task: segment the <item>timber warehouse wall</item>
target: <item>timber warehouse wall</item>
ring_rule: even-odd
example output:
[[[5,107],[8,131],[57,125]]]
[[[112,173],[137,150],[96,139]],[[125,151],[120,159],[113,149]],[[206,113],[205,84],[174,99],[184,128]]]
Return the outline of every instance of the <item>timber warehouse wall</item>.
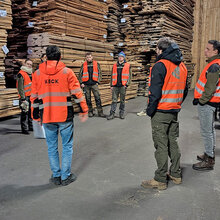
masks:
[[[93,52],[94,57],[101,65],[103,77],[100,87],[101,96],[103,104],[106,105],[111,103],[111,93],[109,89],[110,77],[113,63],[117,60],[117,55],[122,49],[126,54],[126,59],[132,65],[133,77],[133,83],[129,88],[127,94],[127,99],[132,98],[138,95],[146,95],[146,83],[148,79],[149,68],[155,61],[156,55],[155,50],[158,39],[163,36],[170,36],[178,43],[183,53],[185,63],[189,71],[188,75],[189,83],[193,82],[194,66],[196,69],[196,79],[198,66],[198,58],[201,54],[199,43],[201,44],[199,37],[201,38],[201,26],[207,27],[208,22],[213,23],[213,29],[219,18],[219,0],[132,0],[128,1],[112,0],[40,0],[36,1],[30,0],[0,0],[0,31],[1,35],[0,40],[0,69],[1,75],[0,86],[0,117],[15,114],[19,111],[18,107],[16,89],[4,89],[6,83],[7,88],[15,88],[16,76],[20,67],[20,62],[26,58],[31,58],[34,62],[34,68],[39,64],[41,54],[45,52],[46,47],[53,44],[58,45],[61,49],[63,62],[78,75],[79,69],[84,60],[85,52]],[[212,3],[209,2],[214,2],[218,3],[218,10],[204,12],[208,7],[212,8]],[[194,22],[194,14],[195,16],[195,25],[193,28]],[[205,42],[206,37],[202,36]],[[191,50],[193,40],[193,50]],[[193,37],[193,29],[195,32]]]
[[[195,23],[193,31],[194,31],[193,42],[192,52],[193,58],[192,62],[196,64],[195,67],[194,71],[195,73],[193,78],[192,81],[191,87],[194,88],[197,80],[201,72],[205,66],[206,65],[204,53],[205,48],[208,41],[209,40],[216,40],[220,41],[220,0],[196,0],[196,3],[194,13],[194,19]]]

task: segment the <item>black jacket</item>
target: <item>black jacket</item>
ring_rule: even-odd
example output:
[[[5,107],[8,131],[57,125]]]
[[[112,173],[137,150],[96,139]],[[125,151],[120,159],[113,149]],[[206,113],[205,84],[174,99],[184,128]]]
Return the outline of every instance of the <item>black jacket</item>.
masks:
[[[158,62],[153,66],[151,74],[151,84],[149,89],[150,93],[149,97],[149,101],[147,109],[147,115],[152,117],[155,113],[156,111],[165,112],[175,113],[180,111],[180,109],[163,110],[159,110],[157,109],[158,103],[162,95],[162,89],[166,75],[167,71],[165,66],[162,62]],[[179,65],[182,61],[182,54],[177,44],[173,44],[168,48],[163,52],[163,53],[158,56],[156,61],[158,61],[162,59],[165,59],[170,61],[177,65]],[[186,86],[184,92],[184,96],[183,101],[187,95],[188,91],[187,81]]]

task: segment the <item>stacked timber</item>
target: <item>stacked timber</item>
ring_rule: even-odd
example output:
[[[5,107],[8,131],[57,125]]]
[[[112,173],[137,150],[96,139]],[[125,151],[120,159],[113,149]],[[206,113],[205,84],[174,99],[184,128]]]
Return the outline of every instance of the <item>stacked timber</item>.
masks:
[[[20,113],[20,110],[18,106],[19,105],[18,98],[17,89],[0,89],[0,118],[11,116],[16,114]]]
[[[181,1],[171,0],[164,1],[156,0],[133,0],[123,4],[123,23],[119,24],[122,31],[125,36],[124,43],[125,50],[130,60],[138,62],[135,80],[142,80],[146,78],[147,64],[153,64],[155,60],[155,50],[157,41],[163,36],[169,36],[177,42],[183,54],[185,65],[186,63],[189,73],[189,79],[193,74],[193,66],[191,62],[191,50],[193,27],[193,12],[194,0],[179,0]]]
[[[103,76],[102,84],[109,82],[111,69],[114,61],[113,57],[114,47],[113,43],[108,43],[106,39],[107,37],[107,30],[106,15],[108,11],[108,7],[107,3],[94,0],[84,1],[78,0],[74,1],[66,0],[42,0],[30,10],[30,13],[34,15],[31,21],[33,25],[33,34],[29,35],[27,43],[28,47],[28,58],[35,59],[39,57],[44,53],[48,45],[56,45],[60,47],[62,55],[63,62],[77,74],[85,58],[86,52],[92,52],[95,59],[101,64]]]
[[[108,42],[110,42],[114,45],[114,49],[115,49],[114,53],[117,54],[123,45],[123,42],[124,36],[121,32],[119,25],[118,25],[122,17],[122,14],[121,5],[118,0],[109,0],[108,3],[108,13],[106,17],[108,26],[107,28],[108,32],[107,38],[108,40]]]
[[[16,62],[13,60],[20,58],[18,59],[26,58],[27,56],[27,39],[28,35],[32,32],[32,28],[29,22],[31,16],[30,13],[31,3],[27,0],[12,0],[13,23],[12,28],[8,33],[8,40],[7,44],[9,51],[7,55],[5,63],[6,65],[6,72],[7,86],[10,87],[15,87],[15,78],[20,68],[20,65]]]
[[[5,74],[5,68],[4,61],[5,57],[8,52],[7,43],[7,30],[10,30],[11,28],[12,22],[12,18],[11,1],[9,0],[0,0],[0,89],[5,88],[5,77],[4,72]]]

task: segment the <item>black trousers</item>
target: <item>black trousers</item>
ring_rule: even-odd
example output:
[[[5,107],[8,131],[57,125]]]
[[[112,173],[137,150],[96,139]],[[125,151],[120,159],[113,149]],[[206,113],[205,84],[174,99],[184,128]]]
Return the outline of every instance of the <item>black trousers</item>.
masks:
[[[23,111],[21,107],[20,106],[21,110],[21,114],[20,118],[21,130],[24,131],[28,131],[28,129],[31,130],[33,129],[31,114],[31,106],[30,97],[26,97],[26,99],[29,103],[29,107],[28,112]],[[21,105],[21,100],[20,103]]]

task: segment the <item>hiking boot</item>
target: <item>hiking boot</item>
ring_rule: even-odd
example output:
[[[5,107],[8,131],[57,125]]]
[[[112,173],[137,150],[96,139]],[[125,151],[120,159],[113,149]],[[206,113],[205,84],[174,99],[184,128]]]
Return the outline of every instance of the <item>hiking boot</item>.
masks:
[[[147,115],[145,111],[142,111],[138,113],[137,112],[137,116],[146,116]]]
[[[197,155],[197,160],[202,161],[204,160],[205,156],[205,154],[201,155]],[[215,156],[213,159],[215,160]]]
[[[167,183],[159,182],[154,179],[152,179],[148,181],[146,180],[144,180],[141,185],[142,187],[147,188],[157,188],[159,190],[163,190],[167,189]]]
[[[168,175],[169,178],[173,183],[178,185],[182,183],[182,178],[181,177],[177,178],[172,176],[169,174]]]
[[[124,113],[119,113],[120,120],[121,119],[125,119]]]
[[[107,116],[105,115],[104,114],[102,109],[101,109],[99,110],[98,111],[98,116],[101,117],[105,118]]]
[[[214,158],[210,157],[206,154],[204,154],[204,160],[195,164],[193,164],[192,168],[195,170],[203,171],[204,170],[213,170],[214,168],[215,161]]]
[[[71,175],[66,179],[61,181],[63,187],[64,186],[68,185],[73,182],[77,179],[77,176],[76,175],[72,173],[73,174],[69,174]]]
[[[114,119],[114,114],[112,113],[111,112],[109,116],[107,116],[107,120],[111,120]]]
[[[50,181],[51,182],[55,184],[56,185],[61,185],[61,177],[55,177],[51,176]]]
[[[94,116],[93,112],[88,112],[88,117],[93,117]]]

